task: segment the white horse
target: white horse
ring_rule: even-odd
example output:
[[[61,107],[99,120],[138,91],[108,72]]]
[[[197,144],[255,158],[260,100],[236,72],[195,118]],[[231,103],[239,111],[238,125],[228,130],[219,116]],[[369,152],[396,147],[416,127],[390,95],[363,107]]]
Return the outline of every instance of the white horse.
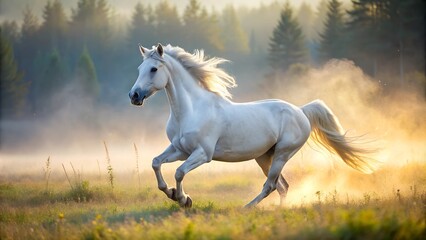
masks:
[[[170,106],[170,116],[168,120],[166,131],[171,143],[163,153],[153,159],[152,166],[158,182],[158,188],[182,207],[192,207],[192,199],[183,191],[182,180],[187,173],[203,164],[213,160],[229,162],[237,162],[255,159],[267,177],[261,193],[246,206],[254,206],[277,188],[282,200],[286,195],[289,185],[281,174],[282,169],[289,159],[302,147],[309,137],[311,132],[314,139],[331,151],[338,154],[348,165],[363,172],[373,171],[371,163],[362,157],[367,151],[353,146],[342,131],[340,124],[328,107],[319,99],[300,108],[289,103],[279,100],[267,100],[245,103],[233,103],[228,88],[236,86],[235,79],[216,66],[227,61],[219,58],[206,59],[202,50],[191,54],[178,47],[157,45],[150,50],[139,46],[143,59],[142,64],[138,67],[139,75],[129,94],[132,104],[142,106],[145,99],[165,88]],[[183,159],[183,164],[177,168],[175,175],[176,188],[169,188],[161,173],[161,164],[174,162]]]

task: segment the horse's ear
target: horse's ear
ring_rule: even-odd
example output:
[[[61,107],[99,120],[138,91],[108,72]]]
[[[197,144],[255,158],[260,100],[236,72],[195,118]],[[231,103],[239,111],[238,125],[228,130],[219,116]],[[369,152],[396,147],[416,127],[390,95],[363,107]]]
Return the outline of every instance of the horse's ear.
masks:
[[[163,46],[159,43],[158,42],[157,49],[157,53],[161,56],[163,56],[164,50],[163,51]]]
[[[149,50],[145,48],[144,48],[140,43],[139,45],[139,49],[142,56],[144,56],[144,54]]]

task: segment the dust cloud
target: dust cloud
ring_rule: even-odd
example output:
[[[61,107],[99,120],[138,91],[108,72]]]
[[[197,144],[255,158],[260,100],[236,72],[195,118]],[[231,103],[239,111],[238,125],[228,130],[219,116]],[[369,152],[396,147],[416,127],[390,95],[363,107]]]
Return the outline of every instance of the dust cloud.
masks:
[[[319,69],[309,69],[304,72],[289,76],[290,81],[285,77],[279,83],[280,77],[275,77],[272,90],[266,90],[270,96],[282,99],[300,106],[305,104],[315,99],[322,99],[330,108],[340,121],[349,136],[361,136],[366,141],[364,146],[380,149],[375,157],[379,160],[388,164],[395,164],[400,165],[409,162],[425,162],[426,151],[424,147],[426,142],[426,127],[423,123],[426,116],[426,109],[425,100],[420,91],[404,90],[389,92],[384,92],[380,85],[380,80],[370,78],[350,61],[332,60]]]
[[[305,104],[315,99],[323,99],[340,121],[348,136],[359,136],[360,147],[378,150],[369,157],[381,162],[379,169],[371,175],[366,175],[349,168],[338,157],[327,152],[310,141],[285,167],[284,174],[291,186],[287,201],[291,204],[329,200],[348,201],[355,198],[362,199],[383,196],[395,196],[397,189],[403,189],[404,193],[412,193],[417,186],[417,192],[426,191],[426,184],[420,171],[425,170],[426,152],[426,126],[424,122],[426,115],[426,106],[421,87],[417,88],[406,86],[397,91],[384,91],[381,85],[384,81],[372,78],[364,74],[361,69],[354,65],[352,61],[332,60],[320,68],[296,70],[292,73],[288,73],[281,76],[273,76],[270,84],[274,86],[263,85],[268,96],[282,99],[300,106]]]

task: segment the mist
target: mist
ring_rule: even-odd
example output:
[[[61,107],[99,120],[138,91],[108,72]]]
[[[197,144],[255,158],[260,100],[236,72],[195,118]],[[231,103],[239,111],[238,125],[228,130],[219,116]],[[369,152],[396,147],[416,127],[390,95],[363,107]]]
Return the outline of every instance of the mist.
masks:
[[[337,156],[310,141],[284,166],[283,174],[291,186],[286,202],[288,206],[327,201],[345,202],[380,196],[395,196],[397,188],[408,194],[414,185],[421,193],[425,185],[412,174],[421,170],[426,158],[426,129],[422,122],[426,115],[423,96],[414,90],[383,93],[379,81],[366,75],[353,62],[345,60],[331,60],[322,67],[306,69],[303,73],[277,75],[271,80],[249,79],[243,74],[245,78],[238,82],[240,90],[232,98],[237,102],[270,98],[278,98],[300,106],[316,99],[323,99],[338,118],[349,136],[362,136],[359,140],[361,147],[378,149],[371,157],[382,162],[376,172],[370,175],[360,173],[350,168]],[[142,108],[131,106],[125,91],[118,100],[119,106],[95,105],[86,99],[76,98],[67,91],[57,94],[62,98],[67,99],[66,104],[58,107],[51,116],[43,119],[36,119],[19,122],[2,122],[2,146],[0,168],[3,176],[25,174],[41,174],[46,159],[50,157],[53,174],[62,175],[61,165],[71,163],[85,176],[105,170],[107,157],[103,142],[107,145],[110,160],[115,172],[124,174],[133,173],[138,159],[141,171],[153,176],[144,181],[156,182],[151,170],[151,160],[165,149],[169,143],[165,133],[165,125],[170,111],[164,92],[159,92],[147,101]],[[246,172],[259,179],[263,179],[261,171],[254,161],[238,163],[222,163],[213,161],[200,167],[189,174],[232,172]],[[166,178],[172,176],[180,162],[163,166]],[[279,201],[278,194],[265,199],[264,205],[277,205]],[[138,147],[138,155],[136,155],[133,143]]]
[[[83,29],[77,17],[72,16],[71,9],[77,9],[77,1],[64,2],[65,17],[62,36],[47,38],[50,24],[28,21],[35,33],[23,40],[20,28],[6,21],[21,20],[26,3],[37,16],[41,16],[45,1],[2,1],[0,20],[9,30],[7,38],[14,44],[16,65],[27,84],[26,105],[22,109],[10,108],[24,113],[19,117],[0,118],[0,177],[27,175],[42,176],[45,160],[50,159],[53,176],[63,177],[62,165],[73,164],[84,177],[106,170],[108,158],[115,172],[124,175],[134,172],[137,160],[149,182],[156,183],[150,161],[169,145],[165,130],[170,108],[163,90],[153,96],[141,107],[131,106],[127,93],[137,77],[136,67],[142,61],[136,46],[140,41],[147,47],[158,42],[180,45],[190,52],[197,48],[204,48],[208,56],[228,58],[232,61],[222,67],[237,79],[238,87],[231,90],[234,102],[244,102],[275,98],[300,106],[317,99],[323,100],[337,117],[349,136],[355,138],[360,147],[377,150],[368,157],[381,162],[374,174],[366,175],[358,172],[345,165],[339,157],[310,141],[285,165],[283,173],[290,185],[287,203],[296,204],[314,202],[321,198],[339,198],[340,202],[364,198],[367,192],[371,195],[394,196],[397,188],[407,193],[414,186],[425,192],[425,180],[416,178],[416,172],[424,170],[426,162],[426,117],[424,69],[420,68],[425,58],[414,53],[424,48],[414,45],[406,46],[405,65],[393,44],[387,44],[392,51],[368,53],[360,52],[354,39],[346,50],[349,60],[332,59],[325,62],[320,62],[317,39],[319,32],[315,33],[324,20],[311,10],[311,23],[306,23],[305,35],[310,36],[305,43],[310,55],[305,62],[293,64],[287,69],[272,69],[268,59],[271,53],[269,49],[272,33],[277,24],[283,3],[271,1],[200,1],[210,17],[225,16],[223,8],[232,3],[239,21],[223,22],[222,18],[213,25],[200,25],[197,32],[209,28],[217,30],[211,39],[195,38],[204,34],[186,34],[192,27],[183,21],[183,12],[189,1],[171,1],[169,11],[163,16],[157,12],[151,23],[137,30],[138,23],[131,21],[137,1],[110,1],[101,25],[96,21],[88,21],[90,28]],[[93,61],[92,72],[99,84],[99,95],[86,97],[75,90],[75,83],[80,81],[74,70],[78,67],[78,55],[87,48]],[[259,191],[264,180],[263,173],[254,160],[238,163],[223,163],[211,161],[188,174],[245,172],[259,180]],[[243,34],[233,36],[234,40],[216,45],[216,37],[223,40],[223,27],[232,25]],[[170,21],[160,27],[158,22],[165,17],[173,17],[173,6],[178,8],[179,32]],[[166,178],[171,177],[181,161],[163,166]],[[405,80],[400,82],[398,68],[405,67]],[[158,2],[141,1],[147,9],[149,4],[160,7]],[[279,199],[275,196],[264,202],[276,203]],[[110,34],[103,35],[99,28],[107,28]],[[297,8],[301,5],[301,1],[289,1]],[[372,49],[385,43],[371,42]],[[48,86],[61,83],[45,90],[37,84]],[[149,14],[145,12],[140,19],[148,19]],[[319,1],[309,1],[310,5],[318,5]],[[80,39],[80,35],[90,36],[85,40]],[[404,30],[411,30],[418,25],[414,25]],[[303,15],[293,16],[303,20]],[[343,37],[340,43],[348,41]],[[50,44],[57,44],[53,50]]]
[[[2,172],[22,170],[22,164],[28,167],[40,165],[49,155],[56,163],[72,161],[84,166],[87,171],[96,166],[96,159],[102,162],[105,158],[104,140],[109,148],[114,162],[120,170],[132,169],[134,164],[133,142],[139,147],[144,166],[149,167],[150,160],[161,152],[169,144],[165,132],[165,126],[169,112],[169,107],[163,91],[149,99],[143,107],[132,107],[125,91],[118,100],[119,106],[97,105],[84,98],[77,98],[70,92],[66,90],[56,95],[62,99],[67,99],[50,116],[39,119],[36,115],[31,119],[23,121],[2,121]],[[425,145],[426,135],[425,126],[421,124],[426,114],[423,99],[420,94],[412,91],[383,94],[378,82],[364,74],[362,70],[349,61],[331,60],[322,67],[309,69],[301,75],[281,75],[272,80],[248,79],[239,82],[240,93],[234,95],[234,102],[251,101],[267,98],[278,98],[300,106],[316,99],[322,99],[330,107],[350,136],[362,136],[367,147],[377,148],[376,158],[385,164],[403,165],[409,162],[424,162],[426,152]],[[313,144],[303,149],[303,157],[298,155],[288,165],[302,165],[309,164],[330,165],[330,156],[334,164],[340,164],[341,160],[332,156]]]

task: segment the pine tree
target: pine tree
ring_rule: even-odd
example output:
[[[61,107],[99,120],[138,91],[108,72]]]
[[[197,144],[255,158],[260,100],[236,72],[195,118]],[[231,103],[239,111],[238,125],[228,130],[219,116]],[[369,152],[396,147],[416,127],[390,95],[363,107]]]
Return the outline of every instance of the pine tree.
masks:
[[[50,55],[47,68],[45,70],[45,76],[46,82],[48,86],[45,86],[50,88],[52,89],[48,92],[54,92],[59,90],[64,87],[66,83],[65,76],[65,66],[64,66],[60,55],[57,49],[54,49]]]
[[[110,45],[111,32],[110,25],[110,9],[108,5],[106,0],[98,0],[96,5],[94,19],[95,17],[94,23],[95,21],[95,30],[98,31],[96,38],[97,43],[100,48],[99,51],[104,51],[108,49]],[[102,53],[101,56],[103,56]]]
[[[162,1],[155,7],[155,14],[157,26],[156,36],[157,42],[165,44],[171,43],[174,45],[179,45],[183,43],[182,36],[184,33],[182,30],[182,24],[176,7],[168,3],[168,1]],[[151,32],[147,34],[152,34]]]
[[[225,7],[222,14],[222,36],[224,47],[227,52],[240,53],[248,53],[248,42],[247,35],[242,28],[237,16],[236,12],[233,6],[229,5],[230,6]]]
[[[149,15],[149,8],[146,8],[142,3],[137,3],[134,8],[134,11],[132,17],[131,23],[129,27],[128,40],[130,52],[137,52],[137,46],[139,43],[145,46],[151,46],[155,44],[156,40],[154,36],[155,32],[155,29],[152,22],[150,22]]]
[[[49,0],[46,4],[43,11],[43,22],[40,28],[40,33],[42,40],[44,44],[39,47],[45,47],[45,52],[49,49],[55,48],[63,53],[66,43],[66,36],[68,28],[68,20],[66,16],[61,1],[55,0],[52,4]]]
[[[73,9],[70,25],[71,34],[73,37],[72,42],[74,46],[75,50],[83,48],[85,46],[93,52],[93,55],[96,61],[102,61],[105,54],[109,54],[110,38],[111,33],[109,23],[109,8],[105,0],[79,0],[76,9]]]
[[[72,31],[71,34],[75,39],[73,39],[74,44],[77,44],[76,48],[86,45],[84,44],[89,45],[90,49],[93,37],[96,33],[95,28],[95,23],[94,19],[96,6],[96,0],[79,0],[77,4],[77,8],[72,10],[72,16],[71,20],[70,25]]]
[[[196,0],[190,0],[188,5],[187,5],[185,9],[183,18],[186,25],[188,25],[192,23],[197,23],[194,21],[196,21],[200,18],[199,16],[202,9],[200,3]]]
[[[402,65],[409,60],[411,64],[411,69],[406,70],[417,71],[424,75],[426,70],[425,53],[426,23],[426,1],[420,0],[407,0],[405,1],[399,1],[400,7],[401,20],[399,23],[400,28],[399,35],[401,39],[399,43],[399,48],[401,64]],[[407,66],[402,68],[409,68]],[[424,82],[425,86],[426,88],[426,82]]]
[[[79,92],[78,94],[82,95],[83,97],[87,97],[94,100],[98,97],[100,90],[100,86],[97,79],[97,76],[95,67],[91,57],[86,47],[85,47],[82,52],[79,60],[77,66],[76,72],[76,76],[77,88]]]
[[[387,85],[392,85],[390,81],[389,75],[393,76],[400,75],[402,80],[403,70],[403,54],[407,52],[406,46],[412,45],[403,44],[406,42],[406,29],[409,27],[404,24],[405,20],[411,18],[412,15],[419,15],[424,23],[424,0],[423,2],[422,15],[414,9],[410,9],[408,14],[403,14],[406,10],[404,6],[409,1],[385,0],[353,0],[353,6],[352,10],[348,11],[350,18],[348,25],[351,34],[350,39],[352,40],[349,44],[351,57],[368,73],[376,77],[381,77],[384,73],[386,80],[380,81]],[[414,32],[424,32],[424,27],[416,26]],[[420,3],[423,0],[413,0]],[[416,47],[414,51],[421,50]],[[424,39],[422,39],[421,43],[424,43]]]
[[[58,104],[58,100],[63,100],[54,97],[57,96],[63,91],[67,81],[65,73],[65,68],[58,50],[55,48],[48,57],[47,61],[44,67],[44,70],[42,74],[42,77],[37,79],[37,82],[34,83],[36,90],[36,110],[37,114],[45,114],[49,112],[54,106]]]
[[[33,61],[36,55],[39,48],[39,24],[38,19],[28,7],[24,11],[24,15],[23,22],[21,28],[21,36],[18,44],[17,45],[17,59],[19,63],[20,68],[26,71],[25,77],[26,81],[32,81],[32,78],[35,74],[35,70],[33,67],[34,62]]]
[[[113,56],[117,56],[116,48],[112,44],[112,35],[110,23],[110,8],[105,0],[79,0],[77,4],[77,8],[73,9],[70,23],[71,43],[70,53],[68,55],[74,60],[79,59],[78,53],[85,47],[90,53],[90,58],[99,68],[104,70],[99,72],[99,81],[107,87],[107,81],[111,80],[117,70],[115,60]]]
[[[208,36],[207,40],[212,49],[212,51],[218,51],[220,52],[224,50],[224,43],[222,38],[222,34],[223,30],[221,29],[217,13],[213,12],[208,18],[206,24],[209,26],[205,29],[207,32],[206,36]],[[206,15],[208,15],[206,11],[204,10]]]
[[[5,21],[1,24],[1,28],[2,30],[1,35],[6,39],[13,44],[16,44],[19,38],[19,29],[17,24],[16,21]]]
[[[322,0],[318,3],[317,8],[315,13],[315,17],[313,23],[313,28],[315,29],[315,33],[313,33],[313,36],[312,36],[315,41],[319,41],[320,37],[319,34],[323,32],[325,27],[324,24],[326,21],[328,11],[328,7],[327,0]]]
[[[297,20],[302,30],[302,31],[306,37],[306,40],[310,41],[314,40],[316,33],[317,29],[314,28],[314,22],[315,18],[314,13],[311,7],[311,6],[304,2],[303,2],[300,7],[297,13]]]
[[[16,62],[14,58],[13,48],[9,41],[0,34],[0,56],[1,60],[0,65],[0,101],[1,111],[0,113],[2,117],[15,117],[20,115],[24,112],[27,99],[28,88],[28,84],[23,81],[23,73],[19,70]],[[0,33],[2,30],[0,28]]]
[[[184,40],[184,47],[190,49],[204,49],[209,52],[217,52],[221,50],[223,45],[220,38],[220,30],[218,26],[218,22],[216,16],[209,16],[209,15],[206,9],[202,7],[198,0],[190,0],[184,11],[183,17],[184,27],[183,33],[185,33]]]
[[[202,10],[200,3],[196,0],[190,0],[184,11],[183,17],[185,37],[185,47],[189,46],[188,47],[192,46],[192,49],[199,48],[205,48],[206,43],[204,41],[203,35],[203,30],[202,24],[205,20],[203,19],[201,14]]]
[[[275,70],[279,70],[286,71],[292,64],[299,63],[305,63],[307,58],[307,52],[304,37],[300,28],[297,22],[293,17],[292,10],[288,3],[287,3],[281,13],[280,18],[278,25],[274,28],[273,34],[270,40],[269,57],[271,67]]]
[[[328,7],[328,11],[325,23],[324,24],[325,28],[324,32],[320,36],[321,40],[320,41],[319,53],[320,57],[323,61],[333,58],[340,58],[344,57],[344,35],[345,25],[344,18],[342,10],[342,3],[337,0],[330,0]]]
[[[26,7],[24,11],[23,23],[21,29],[21,41],[24,42],[28,43],[31,39],[33,42],[36,35],[36,34],[39,29],[39,21],[36,15],[34,15],[34,14],[29,7]]]
[[[401,1],[391,0],[352,0],[353,6],[352,10],[348,11],[350,18],[348,25],[351,42],[347,45],[351,47],[350,48],[349,56],[353,59],[368,73],[376,77],[385,74],[398,75],[399,54],[403,41],[403,33],[401,10]],[[381,81],[389,85],[390,82]]]

